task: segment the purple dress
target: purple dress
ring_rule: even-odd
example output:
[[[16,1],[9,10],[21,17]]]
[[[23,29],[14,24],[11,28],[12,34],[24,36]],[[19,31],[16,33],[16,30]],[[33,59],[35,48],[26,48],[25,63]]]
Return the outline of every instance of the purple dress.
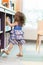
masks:
[[[20,26],[14,26],[14,30],[13,28],[10,33],[9,43],[16,44],[21,44],[21,45],[25,43],[24,36],[23,37],[24,33],[22,30],[22,27]]]

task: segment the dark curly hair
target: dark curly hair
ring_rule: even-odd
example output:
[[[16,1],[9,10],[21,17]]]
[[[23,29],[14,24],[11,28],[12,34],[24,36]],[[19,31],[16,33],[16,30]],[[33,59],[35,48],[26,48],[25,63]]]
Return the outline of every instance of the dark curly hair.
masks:
[[[17,20],[18,24],[18,25],[23,26],[25,23],[25,15],[21,12],[16,12],[14,18],[15,23]]]

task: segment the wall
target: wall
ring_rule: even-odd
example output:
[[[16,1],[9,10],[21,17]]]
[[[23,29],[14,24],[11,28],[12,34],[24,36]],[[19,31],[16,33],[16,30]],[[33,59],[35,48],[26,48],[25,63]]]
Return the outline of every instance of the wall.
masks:
[[[15,10],[18,11],[22,11],[22,0],[16,0],[15,5]]]

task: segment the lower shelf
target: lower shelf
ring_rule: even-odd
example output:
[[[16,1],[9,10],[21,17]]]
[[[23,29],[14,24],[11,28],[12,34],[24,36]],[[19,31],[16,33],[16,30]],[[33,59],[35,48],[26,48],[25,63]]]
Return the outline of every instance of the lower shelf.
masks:
[[[11,29],[11,27],[10,26],[6,26],[5,28],[5,32],[12,30]]]
[[[4,32],[2,31],[0,31],[0,34]]]

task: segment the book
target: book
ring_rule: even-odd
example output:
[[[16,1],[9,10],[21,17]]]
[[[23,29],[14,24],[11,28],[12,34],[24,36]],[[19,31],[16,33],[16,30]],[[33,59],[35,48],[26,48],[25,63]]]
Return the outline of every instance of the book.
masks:
[[[1,17],[0,19],[0,32],[1,30]]]

